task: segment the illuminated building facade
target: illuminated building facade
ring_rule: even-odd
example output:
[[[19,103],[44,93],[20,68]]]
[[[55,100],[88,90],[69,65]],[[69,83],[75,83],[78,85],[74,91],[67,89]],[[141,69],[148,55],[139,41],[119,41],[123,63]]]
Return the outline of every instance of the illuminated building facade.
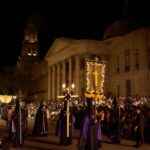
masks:
[[[26,85],[28,92],[34,99],[41,100],[56,100],[59,95],[62,95],[63,91],[62,86],[64,83],[69,87],[73,82],[75,85],[75,94],[82,98],[85,94],[85,92],[95,92],[99,94],[104,94],[106,95],[111,94],[119,96],[132,96],[136,95],[143,96],[149,96],[150,90],[149,84],[150,82],[150,44],[149,46],[150,38],[150,28],[140,28],[129,30],[123,25],[123,31],[119,23],[115,23],[111,28],[105,32],[103,40],[95,40],[79,39],[81,40],[66,38],[57,38],[53,43],[49,49],[43,61],[36,61],[37,63],[33,65],[30,60],[34,60],[38,57],[33,56],[38,54],[37,50],[38,48],[37,39],[37,35],[30,34],[30,32],[26,30],[27,35],[31,35],[31,42],[29,36],[25,36],[25,40],[23,46],[23,50],[21,54],[20,63],[22,59],[23,64],[27,59],[31,67],[30,69],[27,69],[31,76],[26,79],[30,79],[30,84]]]
[[[150,81],[150,72],[149,65],[150,55],[149,53],[150,49],[149,45],[150,37],[150,32],[149,28],[140,28],[138,29],[133,31],[129,33],[122,36],[114,37],[105,41],[109,43],[109,49],[111,52],[110,63],[109,61],[110,67],[110,72],[111,76],[110,85],[110,91],[116,95],[129,96],[139,95],[140,96],[149,96],[150,94],[150,89],[149,85]]]
[[[139,28],[131,31],[120,35],[110,36],[108,39],[105,35],[105,39],[101,41],[93,40],[78,40],[74,39],[60,38],[56,39],[50,48],[45,58],[48,63],[48,99],[53,100],[57,99],[57,96],[62,94],[62,84],[65,83],[68,85],[75,84],[75,92],[80,96],[82,96],[84,92],[90,90],[90,91],[98,89],[101,91],[101,87],[103,87],[103,93],[107,95],[107,94],[111,93],[118,96],[132,96],[136,95],[143,96],[149,96],[150,90],[149,84],[150,82],[150,51],[149,53],[150,47],[149,43],[150,39],[150,32],[149,28]],[[101,63],[92,67],[92,62],[87,64],[87,59],[92,60],[96,59],[94,57],[98,57]],[[105,65],[105,70],[104,72],[101,66],[100,66],[103,62]],[[103,75],[105,76],[97,75],[98,72],[99,72]],[[97,69],[94,67],[99,67]]]

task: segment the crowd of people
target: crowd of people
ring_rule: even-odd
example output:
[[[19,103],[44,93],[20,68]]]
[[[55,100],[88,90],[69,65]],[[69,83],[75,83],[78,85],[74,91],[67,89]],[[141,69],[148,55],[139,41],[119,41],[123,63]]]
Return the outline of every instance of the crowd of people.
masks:
[[[14,146],[18,147],[23,146],[25,137],[28,136],[28,130],[29,122],[28,124],[29,116],[31,116],[27,113],[29,113],[27,106],[24,102],[20,102],[17,98],[15,105],[7,107],[4,109],[3,116],[2,118],[6,120],[7,123],[8,139]],[[32,132],[33,137],[34,136],[44,136],[48,135],[48,113],[49,115],[48,110],[46,104],[42,102],[39,107],[36,111],[36,114],[34,118],[34,124]]]
[[[149,137],[150,121],[150,110],[148,109],[143,109],[141,106],[127,105],[124,107],[119,107],[119,105],[115,104],[115,101],[114,101],[111,108],[110,108],[106,106],[98,106],[95,111],[95,117],[94,121],[99,124],[101,130],[97,130],[97,135],[101,135],[97,137],[99,137],[100,141],[104,141],[103,137],[107,137],[112,143],[120,143],[122,138],[123,139],[125,138],[135,140],[136,142],[135,146],[138,147],[142,144],[144,143],[144,137],[146,141],[150,141]],[[85,131],[86,118],[87,108],[82,108],[81,106],[78,108],[74,107],[74,117],[76,118],[74,124],[75,128]],[[84,134],[87,133],[86,136],[83,136],[85,141],[88,145],[89,141],[88,140],[86,141],[87,137],[90,134],[87,132],[83,132]],[[83,143],[83,139],[81,135],[81,140]],[[100,143],[102,142],[97,142]]]
[[[101,141],[104,141],[103,136],[107,136],[112,143],[120,143],[123,138],[131,139],[136,141],[136,142],[135,146],[138,147],[146,141],[150,141],[149,133],[150,125],[150,109],[149,104],[150,100],[149,97],[139,97],[135,96],[137,97],[120,97],[108,98],[105,103],[101,102],[101,105],[95,105],[97,104],[92,102],[94,101],[91,99],[91,106],[90,108],[86,99],[85,105],[83,105],[73,106],[72,112],[74,129],[75,128],[80,129],[81,133],[79,145],[82,147],[87,147],[84,149],[87,149],[92,145],[97,145],[101,146]],[[90,140],[92,136],[92,140],[97,138],[96,143],[90,145],[89,138]],[[95,133],[92,133],[90,129],[92,129],[91,125],[95,126]],[[59,123],[61,119],[59,117]]]
[[[71,144],[72,140],[72,129],[74,128],[80,130],[80,135],[78,147],[81,150],[98,150],[98,148],[102,146],[103,137],[107,137],[112,143],[120,143],[122,138],[134,139],[136,141],[135,146],[138,147],[146,141],[149,141],[150,130],[150,109],[148,105],[150,101],[149,97],[130,97],[126,98],[122,97],[113,97],[105,99],[105,103],[101,102],[102,103],[93,103],[93,99],[87,98],[82,104],[74,104],[70,107],[69,114],[69,119],[67,113],[67,105],[66,101],[61,106],[56,125],[56,136],[59,136],[60,144],[66,145]],[[9,134],[9,138],[15,146],[22,146],[24,142],[28,128],[28,111],[25,103],[19,103],[19,100],[16,100],[15,108],[14,107],[8,111],[7,119],[7,126]],[[48,127],[49,123],[48,120],[49,116],[48,107],[43,101],[38,108],[34,120],[34,124],[32,134],[34,136],[48,136]],[[66,124],[69,123],[69,126]]]

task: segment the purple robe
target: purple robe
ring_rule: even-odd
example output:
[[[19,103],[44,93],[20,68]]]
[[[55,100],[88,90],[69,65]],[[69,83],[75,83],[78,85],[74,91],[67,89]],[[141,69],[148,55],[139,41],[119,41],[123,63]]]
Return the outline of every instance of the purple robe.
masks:
[[[90,120],[88,116],[86,116],[84,120],[83,126],[81,132],[81,136],[86,140],[88,136],[88,133],[90,124]],[[96,136],[97,140],[100,140],[101,142],[102,136],[101,130],[101,126],[100,122],[97,122],[96,125],[96,130],[97,128],[96,132],[97,138]]]
[[[82,128],[81,135],[86,141],[88,136],[87,133],[88,135],[89,125],[90,121],[88,116],[86,116],[84,120],[83,127]]]
[[[101,141],[102,139],[102,137],[101,126],[100,122],[97,122],[97,140]]]
[[[101,130],[100,123],[96,122],[98,123],[94,123],[94,120],[90,119],[88,115],[86,116],[85,116],[81,132],[81,136],[80,147],[81,147],[86,150],[97,150],[98,148],[98,141],[101,141]]]

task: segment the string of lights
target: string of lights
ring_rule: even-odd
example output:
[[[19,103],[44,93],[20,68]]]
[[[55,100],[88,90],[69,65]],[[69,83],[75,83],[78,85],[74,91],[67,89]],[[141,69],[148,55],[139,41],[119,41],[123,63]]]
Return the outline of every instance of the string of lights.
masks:
[[[104,99],[104,88],[105,72],[105,64],[104,62],[100,62],[97,58],[93,61],[94,60],[87,60],[86,63],[86,90],[85,95],[86,97],[90,97],[97,101],[100,101]]]

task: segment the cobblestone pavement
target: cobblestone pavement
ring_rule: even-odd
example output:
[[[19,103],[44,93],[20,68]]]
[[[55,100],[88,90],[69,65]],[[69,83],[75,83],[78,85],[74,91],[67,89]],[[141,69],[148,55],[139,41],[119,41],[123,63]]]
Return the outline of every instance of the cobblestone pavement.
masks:
[[[34,137],[30,135],[26,138],[24,145],[22,148],[16,148],[12,146],[10,146],[10,150],[75,150],[79,149],[77,147],[79,131],[78,130],[74,131],[74,135],[73,142],[71,145],[67,146],[61,146],[57,143],[59,143],[59,139],[54,134],[54,124],[51,123],[51,126],[49,128],[49,132],[50,132],[48,137]],[[134,141],[132,141],[122,140],[121,144],[110,144],[107,142],[103,142],[102,144],[102,148],[99,150],[136,150],[137,148],[134,148],[133,145],[135,144]],[[6,135],[5,125],[6,125],[5,123],[0,121],[0,137],[4,137],[2,136]],[[144,144],[139,148],[137,149],[142,150],[150,150],[150,145],[146,144]],[[32,128],[32,122],[30,125],[30,129]],[[31,129],[30,131],[29,129],[29,133],[31,133]]]

